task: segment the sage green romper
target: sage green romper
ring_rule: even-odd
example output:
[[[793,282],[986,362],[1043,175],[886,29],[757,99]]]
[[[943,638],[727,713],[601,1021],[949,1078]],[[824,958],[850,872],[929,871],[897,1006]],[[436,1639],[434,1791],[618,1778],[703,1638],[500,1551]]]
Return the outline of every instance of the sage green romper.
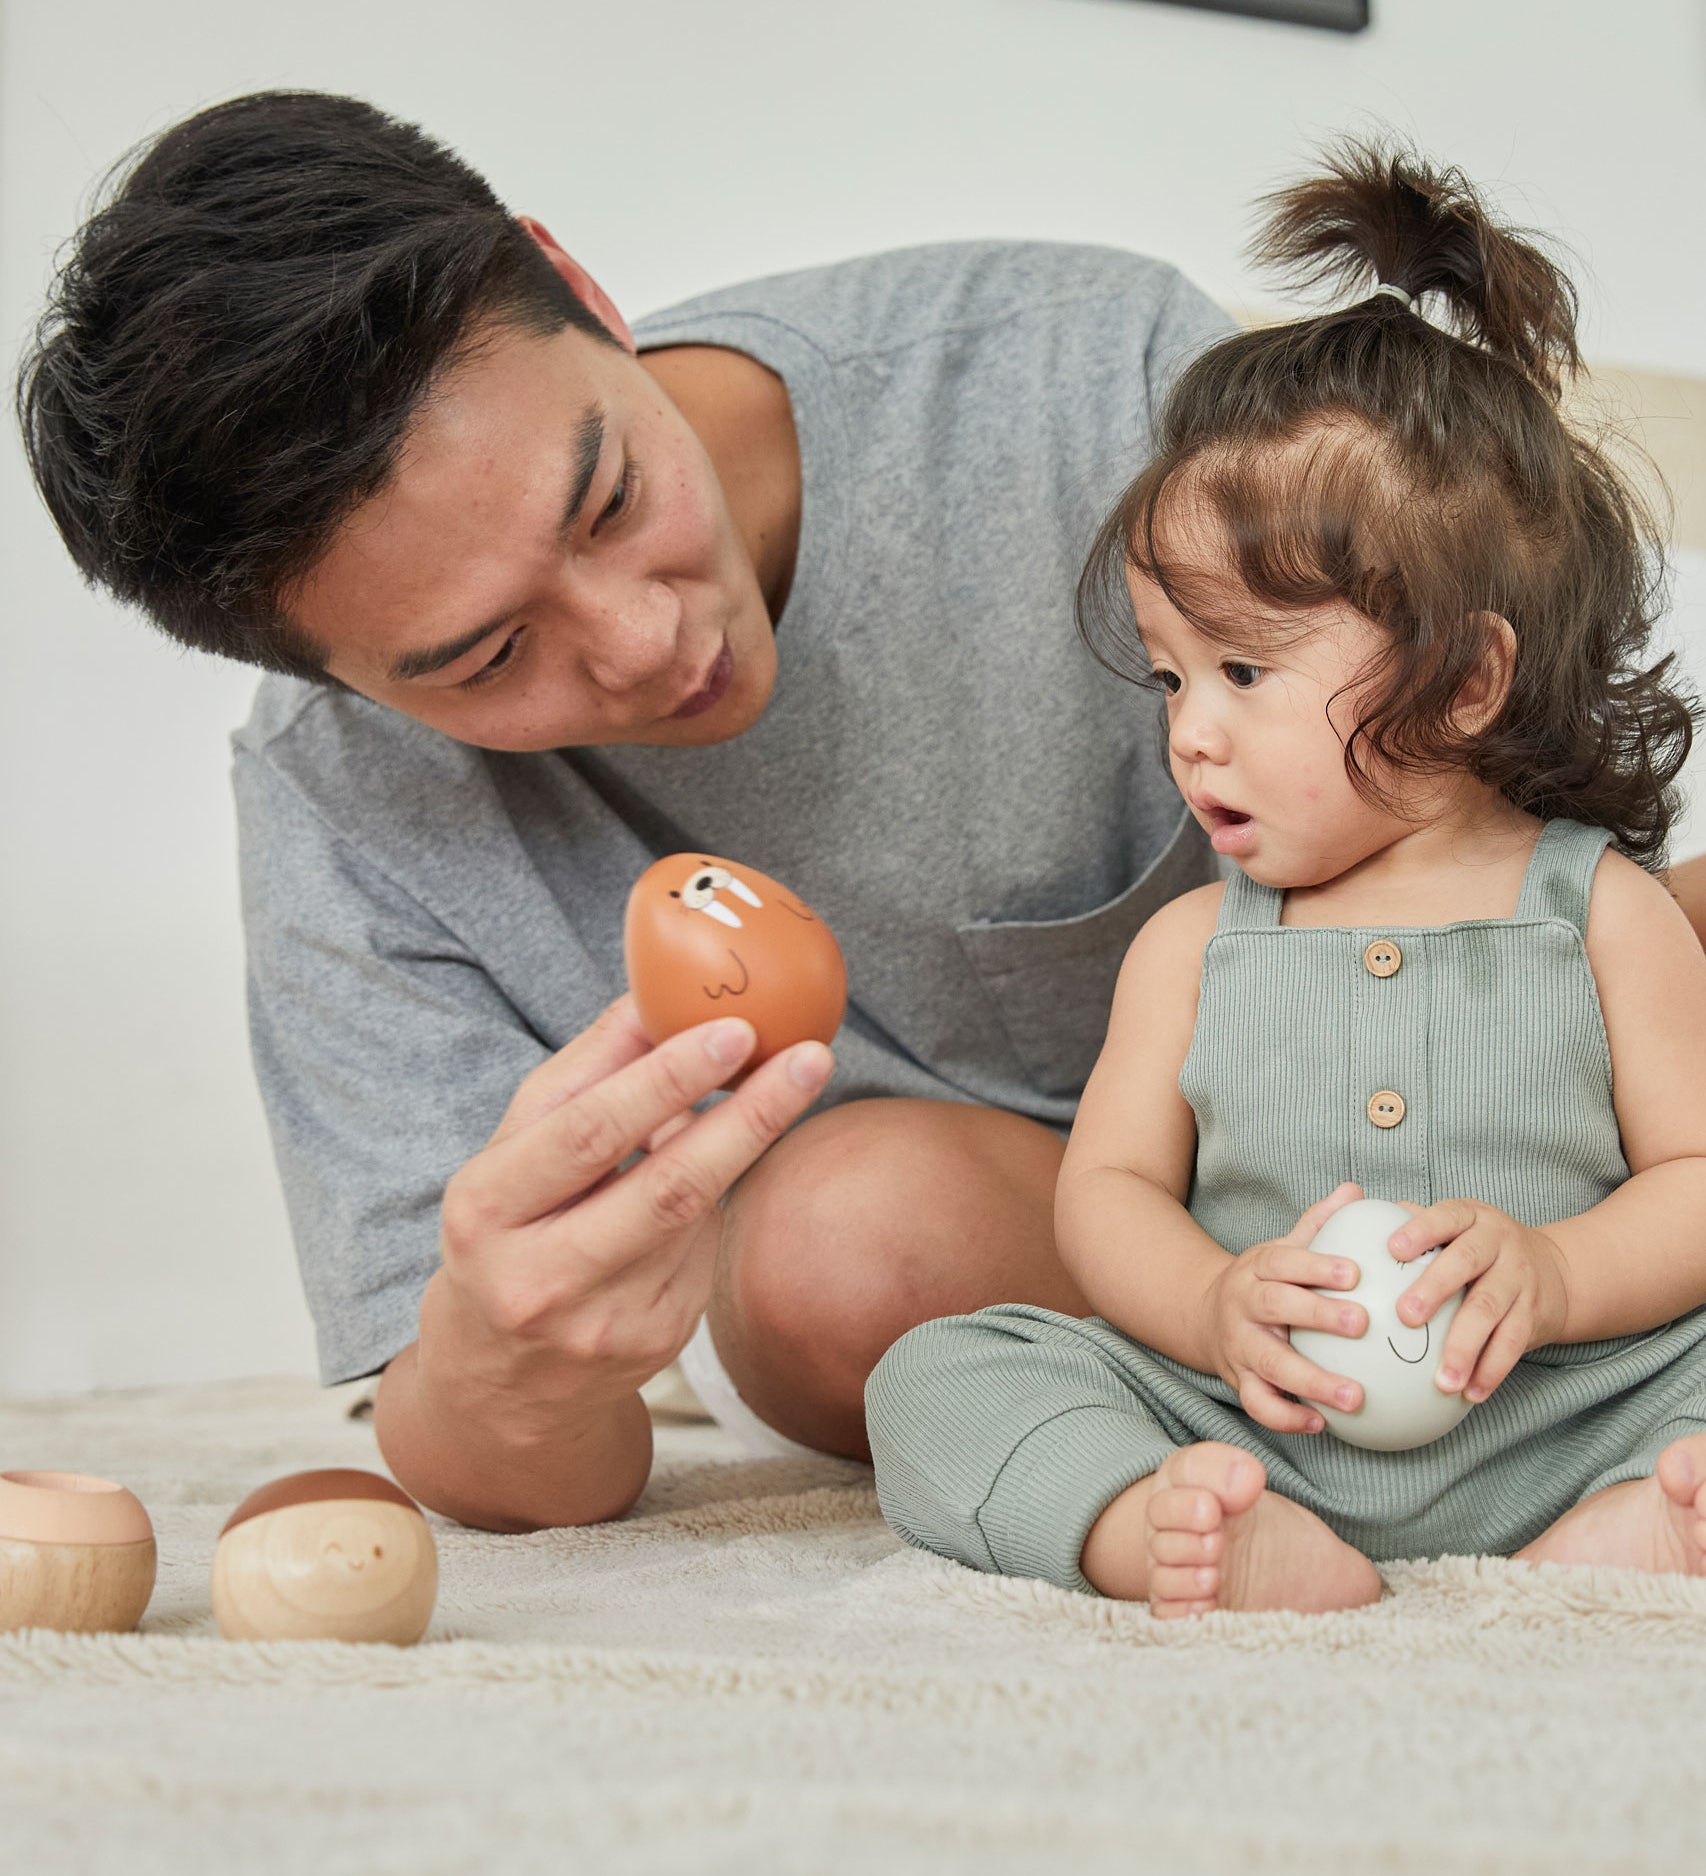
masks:
[[[1419,1202],[1472,1196],[1537,1227],[1590,1210],[1629,1177],[1613,1106],[1610,1052],[1583,936],[1593,877],[1609,832],[1554,819],[1536,842],[1514,917],[1433,927],[1293,928],[1279,924],[1283,893],[1234,874],[1204,956],[1198,1020],[1179,1084],[1197,1119],[1198,1145],[1188,1210],[1216,1241],[1234,1253],[1292,1230],[1302,1212],[1347,1179],[1375,1198]],[[881,1508],[902,1538],[976,1568],[1089,1590],[1078,1560],[1088,1529],[1111,1499],[1182,1446],[1210,1438],[1248,1448],[1265,1463],[1269,1488],[1307,1507],[1374,1560],[1456,1553],[1510,1554],[1599,1487],[1652,1473],[1659,1452],[1677,1437],[1706,1429],[1706,1307],[1643,1334],[1535,1349],[1445,1437],[1412,1451],[1373,1452],[1318,1434],[1276,1434],[1245,1414],[1232,1387],[1142,1346],[1103,1321],[1014,1304],[926,1323],[897,1342],[871,1375],[865,1398]]]

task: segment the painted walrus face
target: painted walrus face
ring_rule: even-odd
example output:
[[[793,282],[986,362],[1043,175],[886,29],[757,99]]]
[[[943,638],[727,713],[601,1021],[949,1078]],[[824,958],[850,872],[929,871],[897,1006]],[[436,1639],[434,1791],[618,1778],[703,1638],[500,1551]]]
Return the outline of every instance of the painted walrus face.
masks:
[[[742,1069],[743,1076],[772,1055],[808,1038],[831,1043],[846,1007],[845,965],[833,935],[811,909],[769,876],[719,857],[688,853],[657,860],[636,882],[628,902],[624,938],[626,969],[642,1025],[654,1045],[690,1026],[724,1016],[741,1016],[754,1025],[758,1043]]]

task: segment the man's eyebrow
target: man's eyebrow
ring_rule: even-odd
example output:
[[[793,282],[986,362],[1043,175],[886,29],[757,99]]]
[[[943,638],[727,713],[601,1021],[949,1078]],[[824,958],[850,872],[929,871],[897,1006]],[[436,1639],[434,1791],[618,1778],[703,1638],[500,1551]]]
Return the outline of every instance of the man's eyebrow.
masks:
[[[596,404],[577,423],[573,481],[558,529],[558,538],[570,533],[586,501],[603,452],[604,414]],[[492,633],[509,623],[514,614],[506,614],[476,627],[438,645],[401,653],[391,664],[388,675],[393,682],[407,682],[436,672],[455,662]]]

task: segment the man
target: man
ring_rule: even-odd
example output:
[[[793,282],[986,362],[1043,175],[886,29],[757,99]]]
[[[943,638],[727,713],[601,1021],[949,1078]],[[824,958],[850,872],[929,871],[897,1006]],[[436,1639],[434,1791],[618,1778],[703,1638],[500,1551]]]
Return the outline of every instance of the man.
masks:
[[[680,1353],[712,1408],[758,1447],[864,1454],[862,1383],[888,1343],[925,1318],[1007,1300],[1084,1310],[1052,1250],[1053,1179],[1127,944],[1158,904],[1215,875],[1215,857],[1171,785],[1155,712],[1101,669],[1072,631],[1073,583],[1097,520],[1145,457],[1151,409],[1171,372],[1227,323],[1175,270],[1110,250],[991,243],[911,250],[724,291],[629,326],[540,223],[512,217],[458,158],[365,104],[316,94],[256,94],[168,130],[81,233],[19,387],[35,476],[80,567],[185,643],[269,669],[235,751],[254,1047],[328,1383],[381,1371],[376,1431],[395,1476],[424,1503],[468,1523],[510,1531],[617,1516],[644,1487],[652,1449],[639,1387]],[[622,987],[621,924],[629,886],[657,855],[686,850],[741,860],[783,881],[823,915],[847,955],[851,1002],[834,1051],[804,1043],[715,1099],[754,1041],[744,1022],[709,1024],[650,1049]]]

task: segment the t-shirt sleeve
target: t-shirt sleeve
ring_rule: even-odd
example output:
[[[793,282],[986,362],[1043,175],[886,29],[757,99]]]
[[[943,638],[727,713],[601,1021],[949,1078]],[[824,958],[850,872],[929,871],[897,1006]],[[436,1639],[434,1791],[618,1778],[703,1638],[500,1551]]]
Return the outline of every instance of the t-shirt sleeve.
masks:
[[[252,752],[238,750],[235,771],[252,1051],[317,1339],[321,1379],[326,1385],[376,1372],[417,1335],[420,1294],[439,1262],[439,1209],[447,1179],[490,1137],[521,1079],[548,1053],[485,969],[441,923],[316,815],[291,784]]]
[[[1240,330],[1234,320],[1187,277],[1174,271],[1173,284],[1153,323],[1146,352],[1146,368],[1151,410],[1158,415],[1167,394],[1183,368],[1212,345]]]

